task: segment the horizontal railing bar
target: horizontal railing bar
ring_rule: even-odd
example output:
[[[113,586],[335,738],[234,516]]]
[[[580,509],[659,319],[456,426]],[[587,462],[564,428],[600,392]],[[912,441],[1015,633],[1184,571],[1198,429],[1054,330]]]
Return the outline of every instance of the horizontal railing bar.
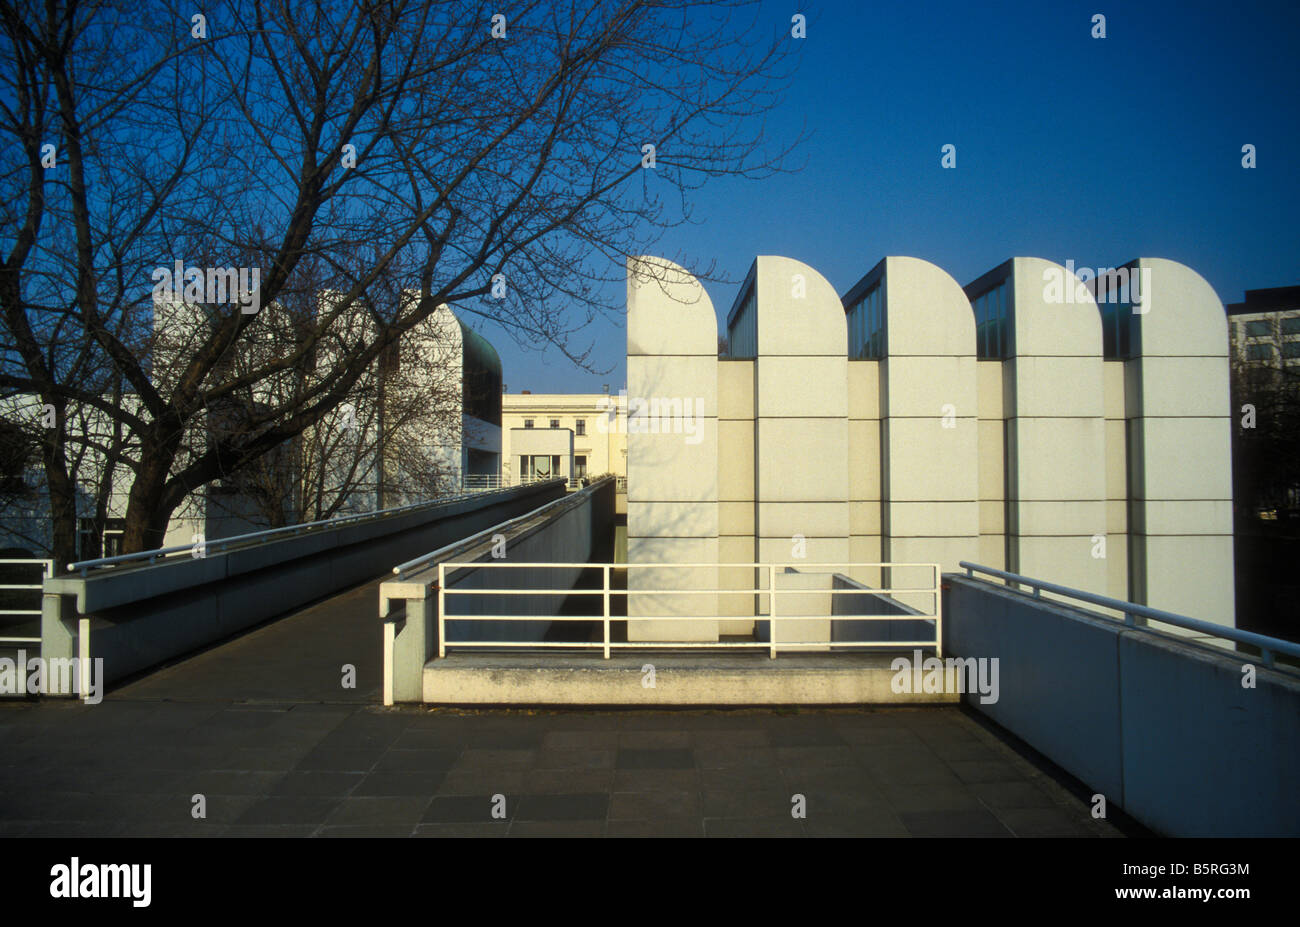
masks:
[[[454,495],[366,513],[358,513],[228,537],[108,557],[67,564],[69,571],[79,570],[84,571],[94,567],[113,565],[147,558],[155,559],[184,551],[190,551],[199,546],[219,554],[222,547],[239,542],[268,539],[276,535],[297,533],[304,530],[329,526],[338,527],[350,522],[370,519],[374,520],[416,509],[433,507],[482,497],[483,493],[459,493]]]
[[[531,594],[604,595],[607,590],[545,588],[531,589],[465,589],[449,587],[444,590],[446,595],[527,595]],[[770,591],[765,587],[748,589],[608,589],[608,595],[651,595],[728,594],[751,595],[761,593],[765,595]],[[934,594],[940,590],[932,588],[925,589],[883,590],[828,590],[789,588],[777,588],[774,593],[782,595],[876,595],[897,592]]]
[[[968,577],[975,571],[1049,592],[1182,628],[1257,647],[1265,651],[1276,651],[1300,658],[1300,643],[1288,641],[1164,611],[1146,606],[1072,588],[960,560],[959,566],[967,570]]]
[[[42,639],[39,637],[0,637],[0,644],[9,643],[40,643]]]
[[[446,645],[448,649],[463,647],[522,647],[526,648],[543,647],[550,647],[603,649],[604,643],[600,641],[594,642],[521,642],[499,641],[468,642],[448,641]],[[732,648],[747,647],[767,649],[770,645],[765,642],[682,642],[678,643],[664,642],[636,642],[635,647],[691,647]],[[610,648],[621,648],[632,646],[629,644],[610,641]]]
[[[764,568],[774,566],[778,568],[810,567],[823,568],[871,568],[878,567],[893,568],[922,567],[933,569],[940,565],[932,563],[856,563],[852,562],[836,563],[815,563],[774,561],[766,562],[639,562],[617,563],[536,561],[516,562],[505,560],[490,560],[486,561],[446,561],[442,564],[449,569],[470,567],[479,568],[533,568],[542,567],[571,568],[575,567],[596,568],[608,566],[612,569],[636,569],[677,568]],[[862,592],[876,590],[844,590]],[[540,508],[529,514],[541,512]]]
[[[768,650],[772,646],[768,641],[668,642],[611,642],[607,645],[612,649],[645,649],[650,648],[665,649],[698,648],[716,649],[725,648],[748,648]],[[513,647],[526,648],[543,647],[581,649],[603,649],[606,645],[603,641],[542,642],[481,641],[448,641],[446,645],[448,649],[468,647],[483,647],[494,648]],[[777,648],[809,647],[824,648],[861,648],[876,647],[890,649],[900,649],[906,647],[935,647],[935,641],[903,641],[899,642],[777,642]]]
[[[464,615],[448,614],[443,616],[444,621],[476,620],[485,621],[604,621],[604,615],[568,616],[532,615]],[[697,616],[665,615],[633,616],[611,615],[609,621],[688,622],[706,620],[744,620],[769,621],[770,615],[717,616]],[[860,620],[931,620],[937,616],[931,615],[903,616],[881,615],[856,615],[838,616],[816,615],[777,615],[778,622],[806,620],[811,621]]]
[[[15,610],[5,609],[0,611],[0,615],[40,615],[44,613],[40,610]]]
[[[472,544],[484,538],[535,517],[553,507],[567,503],[572,503],[576,496],[576,494],[563,496],[526,513],[492,526],[474,534],[443,546],[433,551],[407,561],[392,568],[392,572],[400,577],[407,572],[435,560],[445,552]],[[478,563],[473,565],[482,566],[491,564]],[[580,564],[586,566],[590,564]]]
[[[0,590],[22,590],[43,589],[43,584],[27,584],[23,585],[0,585]]]

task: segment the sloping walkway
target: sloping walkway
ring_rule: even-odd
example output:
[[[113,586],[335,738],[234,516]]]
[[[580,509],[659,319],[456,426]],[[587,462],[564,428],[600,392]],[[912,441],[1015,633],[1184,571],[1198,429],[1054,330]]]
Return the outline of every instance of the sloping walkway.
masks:
[[[382,699],[382,627],[377,611],[379,582],[392,577],[387,575],[309,605],[233,639],[155,671],[110,693],[117,699],[211,700],[233,702],[306,702],[374,704]],[[345,687],[344,665],[355,668],[354,688]]]

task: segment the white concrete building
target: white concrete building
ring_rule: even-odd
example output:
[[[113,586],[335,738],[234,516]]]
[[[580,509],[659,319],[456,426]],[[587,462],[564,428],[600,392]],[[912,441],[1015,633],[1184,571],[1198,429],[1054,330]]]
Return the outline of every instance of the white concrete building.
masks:
[[[656,429],[629,428],[628,556],[631,563],[937,563],[948,572],[969,561],[1226,625],[1234,625],[1228,390],[1228,335],[1223,306],[1207,283],[1188,267],[1147,258],[1100,274],[1100,284],[1041,258],[1014,258],[963,287],[937,266],[914,258],[886,257],[841,298],[812,267],[785,258],[758,257],[726,318],[730,356],[715,357],[716,318],[706,292],[685,270],[658,259],[635,259],[629,265],[628,362],[630,408],[658,399],[660,409],[694,406],[695,431],[672,427],[671,416],[655,415]],[[629,621],[629,640],[704,640],[763,631],[764,595],[632,597],[630,617],[700,616],[684,625],[663,621]],[[754,588],[753,571],[691,567],[674,588]],[[838,571],[876,589],[901,584],[877,569]],[[628,588],[657,588],[654,570],[633,570]],[[899,595],[901,603],[928,610],[930,597]],[[801,606],[828,608],[829,596],[809,596]],[[808,622],[807,641],[827,632]]]
[[[258,461],[259,472],[211,482],[191,492],[171,516],[162,546],[179,546],[258,530],[269,526],[265,505],[250,500],[244,481],[252,478],[261,492],[273,485],[283,497],[282,520],[289,524],[318,518],[324,505],[332,506],[327,515],[374,511],[459,491],[467,478],[499,480],[501,461],[501,364],[494,347],[442,305],[384,358],[374,362],[348,399],[279,452]],[[209,309],[185,303],[159,303],[155,308],[151,368],[156,380],[174,376],[203,337]],[[25,479],[29,487],[20,498],[0,498],[0,513],[11,530],[0,530],[0,547],[38,552],[47,536],[49,503],[39,471]],[[272,304],[262,308],[238,355],[224,369],[236,373],[283,349],[289,319]],[[82,557],[117,555],[132,479],[131,467],[120,462],[110,482],[103,550],[83,550]],[[78,515],[82,525],[93,516],[105,455],[92,444],[77,461]],[[326,369],[331,341],[324,339],[315,359],[317,367],[258,382],[251,402],[276,402],[280,392],[295,389],[294,375],[310,384],[315,368]],[[87,407],[69,414],[70,427],[108,447],[113,428],[107,416]],[[42,411],[36,395],[8,396],[0,412],[35,428]],[[222,427],[221,414],[196,417],[181,455],[203,452],[212,427]],[[360,309],[339,323],[335,338],[366,338],[373,324]],[[230,401],[221,410],[232,427],[237,427],[242,403]],[[129,393],[120,398],[122,407],[142,413],[137,395]],[[386,364],[390,374],[403,367],[403,376],[383,376],[387,391],[379,388],[380,368]]]

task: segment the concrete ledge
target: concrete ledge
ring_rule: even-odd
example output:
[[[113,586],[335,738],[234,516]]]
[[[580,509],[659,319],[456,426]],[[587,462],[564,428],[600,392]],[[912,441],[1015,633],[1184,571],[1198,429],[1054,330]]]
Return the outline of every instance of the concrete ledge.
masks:
[[[599,652],[552,654],[458,653],[427,663],[424,670],[423,694],[425,703],[449,705],[548,705],[629,706],[955,704],[961,699],[958,693],[893,693],[891,686],[893,653],[787,654],[772,660],[764,650],[750,653],[657,653],[649,651],[603,658]],[[654,688],[642,683],[649,676],[648,664],[654,667]]]

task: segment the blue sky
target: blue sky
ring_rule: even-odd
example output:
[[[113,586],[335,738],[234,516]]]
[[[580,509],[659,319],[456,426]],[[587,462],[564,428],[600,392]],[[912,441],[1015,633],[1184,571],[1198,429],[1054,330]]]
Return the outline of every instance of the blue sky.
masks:
[[[802,171],[761,181],[723,179],[707,186],[693,199],[696,224],[670,231],[654,253],[692,255],[705,267],[712,260],[733,282],[707,286],[716,310],[723,319],[755,254],[780,254],[804,261],[822,273],[841,294],[886,255],[909,255],[935,262],[963,285],[1010,256],[1035,256],[1083,266],[1115,265],[1139,256],[1177,259],[1204,275],[1225,303],[1239,301],[1245,289],[1300,284],[1300,72],[1300,3],[1146,2],[918,2],[766,3],[764,11],[778,29],[799,11],[809,18],[796,79],[767,125],[774,139],[792,138],[805,123],[812,135],[797,155]],[[583,372],[556,351],[522,350],[501,330],[483,328],[501,354],[510,392],[598,392],[605,382],[615,391],[625,383],[625,331],[620,320],[595,323],[585,333],[605,374]],[[941,146],[951,143],[957,148],[957,169],[940,168]],[[1242,144],[1256,145],[1257,168],[1242,169]],[[1106,15],[1106,39],[1091,38],[1093,13]]]

